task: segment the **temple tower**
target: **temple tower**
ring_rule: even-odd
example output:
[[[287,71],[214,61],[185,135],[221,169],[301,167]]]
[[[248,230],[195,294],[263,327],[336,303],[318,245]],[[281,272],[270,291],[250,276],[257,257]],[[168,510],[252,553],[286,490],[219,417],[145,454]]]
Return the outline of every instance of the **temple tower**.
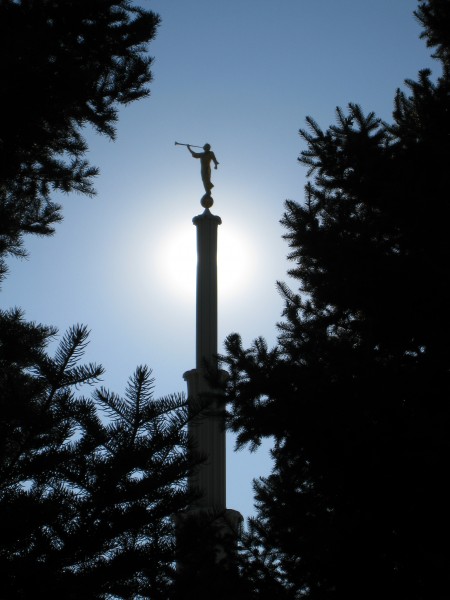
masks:
[[[205,212],[194,217],[193,222],[197,230],[196,340],[196,367],[184,374],[192,409],[196,411],[199,403],[207,402],[207,407],[203,413],[189,424],[189,433],[197,451],[207,457],[205,463],[199,466],[189,481],[190,487],[197,489],[201,492],[201,498],[192,509],[207,511],[221,516],[222,527],[230,528],[237,533],[243,518],[239,512],[226,508],[226,451],[225,408],[219,393],[212,388],[207,376],[209,370],[217,370],[218,304],[217,281],[217,259],[218,227],[222,222],[219,216],[213,215],[210,211],[213,201],[209,193],[200,200]]]
[[[213,397],[214,393],[206,377],[208,369],[216,369],[217,339],[217,241],[218,227],[221,223],[221,218],[212,214],[206,207],[203,213],[193,218],[193,222],[197,229],[197,276],[196,299],[196,367],[184,374],[193,411],[197,410],[197,403],[209,403],[204,414],[189,424],[189,432],[198,452],[207,457],[206,463],[200,466],[189,482],[191,486],[201,490],[202,496],[197,507],[208,508],[221,512],[226,509],[226,475],[224,409],[219,397]]]
[[[203,152],[193,152],[191,145],[174,142],[179,146],[186,146],[192,157],[200,160],[202,180],[205,192],[200,202],[204,209],[203,213],[194,217],[193,222],[197,230],[196,343],[196,367],[183,374],[187,383],[189,408],[193,417],[188,424],[188,432],[195,451],[207,459],[195,469],[188,482],[190,489],[199,492],[199,499],[185,512],[175,517],[178,533],[179,559],[177,563],[180,576],[180,585],[203,586],[208,574],[201,572],[202,565],[210,564],[211,557],[210,552],[214,552],[214,561],[221,564],[225,580],[215,582],[219,587],[226,581],[226,574],[233,561],[234,541],[240,530],[243,518],[238,511],[226,508],[226,451],[225,408],[223,398],[214,381],[227,374],[217,372],[218,305],[217,265],[218,227],[222,220],[209,211],[213,204],[211,174],[211,162],[217,168],[219,163],[209,144],[202,146]],[[211,597],[218,597],[215,590]]]

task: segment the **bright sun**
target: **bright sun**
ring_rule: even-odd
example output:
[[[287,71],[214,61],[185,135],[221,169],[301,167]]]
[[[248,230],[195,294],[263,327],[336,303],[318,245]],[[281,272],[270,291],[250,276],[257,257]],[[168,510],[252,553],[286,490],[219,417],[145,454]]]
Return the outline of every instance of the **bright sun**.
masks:
[[[162,278],[167,282],[174,291],[182,293],[191,298],[195,298],[196,280],[196,229],[188,230],[183,226],[178,229],[174,235],[163,244],[163,255],[164,259],[159,261],[159,265]],[[232,296],[249,282],[251,278],[253,257],[249,249],[250,245],[244,242],[244,237],[219,226],[218,233],[218,290],[219,298],[224,299]]]

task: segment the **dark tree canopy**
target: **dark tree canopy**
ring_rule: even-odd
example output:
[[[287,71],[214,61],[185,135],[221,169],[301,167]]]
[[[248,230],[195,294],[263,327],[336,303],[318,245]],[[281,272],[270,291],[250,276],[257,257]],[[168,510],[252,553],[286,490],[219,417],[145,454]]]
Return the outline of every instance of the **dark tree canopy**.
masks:
[[[98,385],[103,372],[102,366],[80,363],[89,336],[86,326],[74,326],[61,340],[53,356],[47,348],[58,333],[54,328],[26,322],[20,310],[0,311],[0,597],[9,600],[43,597],[49,600],[91,600],[146,598],[166,600],[171,596],[175,574],[175,537],[173,515],[185,510],[192,498],[185,485],[196,459],[187,450],[186,424],[188,416],[186,400],[179,395],[154,400],[152,372],[146,367],[137,367],[122,398],[101,387],[85,397],[87,386]],[[113,139],[118,107],[146,96],[151,76],[147,45],[154,38],[159,17],[126,1],[92,0],[0,0],[0,76],[2,83],[0,114],[0,275],[4,273],[7,254],[22,255],[24,234],[50,235],[62,212],[51,198],[52,191],[93,193],[92,180],[97,170],[87,162],[83,128],[88,126]]]
[[[0,5],[0,79],[3,85],[0,106],[0,261],[9,253],[23,255],[23,234],[47,235],[53,233],[53,225],[62,219],[60,207],[51,200],[51,191],[94,193],[92,181],[98,170],[86,160],[87,145],[82,130],[88,125],[100,133],[114,138],[118,107],[148,95],[152,61],[147,52],[149,43],[155,36],[160,17],[150,11],[135,7],[129,0],[92,0],[85,2],[74,0],[1,0]]]
[[[90,399],[76,393],[77,386],[97,383],[104,370],[100,366],[79,364],[89,335],[85,327],[75,326],[63,337],[53,358],[46,353],[46,346],[55,332],[49,328],[26,323],[18,311],[0,314],[0,561],[1,597],[10,600],[44,596],[48,599],[148,598],[165,600],[169,597],[175,574],[174,564],[175,550],[173,515],[185,510],[190,498],[186,488],[186,479],[193,465],[187,457],[186,426],[188,411],[185,399],[176,395],[157,400],[153,399],[151,370],[140,366],[130,379],[124,399],[100,387]]]
[[[250,547],[264,549],[263,565],[254,560],[255,580],[262,599],[271,577],[277,579],[291,598],[377,598],[444,599],[448,593],[447,579],[450,554],[447,543],[450,534],[449,497],[446,482],[450,453],[450,378],[450,295],[448,288],[450,245],[448,233],[450,174],[447,163],[450,152],[450,73],[448,69],[450,18],[449,2],[431,1],[419,3],[416,15],[424,27],[424,36],[443,65],[442,74],[434,80],[428,70],[420,71],[417,81],[406,81],[407,91],[397,91],[392,123],[386,123],[352,103],[347,110],[337,109],[335,124],[324,130],[310,117],[300,135],[307,145],[299,160],[310,169],[304,203],[288,201],[283,219],[292,265],[290,273],[300,284],[297,292],[278,284],[286,303],[276,349],[269,349],[261,338],[246,350],[235,333],[227,338],[224,360],[232,373],[227,387],[231,410],[230,426],[238,435],[238,444],[258,444],[266,435],[275,437],[273,474],[255,483],[257,514],[249,530]]]

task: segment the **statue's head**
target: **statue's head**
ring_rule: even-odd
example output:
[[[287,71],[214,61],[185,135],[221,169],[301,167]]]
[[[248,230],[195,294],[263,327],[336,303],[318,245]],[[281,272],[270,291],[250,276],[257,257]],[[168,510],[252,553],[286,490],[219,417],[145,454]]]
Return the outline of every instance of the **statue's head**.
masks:
[[[211,148],[210,144],[206,143],[203,147],[203,148],[205,151],[209,151]]]

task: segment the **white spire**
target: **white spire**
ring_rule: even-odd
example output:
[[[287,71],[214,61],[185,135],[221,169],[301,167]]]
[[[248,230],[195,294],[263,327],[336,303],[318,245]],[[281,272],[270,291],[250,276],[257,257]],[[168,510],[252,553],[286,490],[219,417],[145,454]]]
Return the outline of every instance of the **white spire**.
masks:
[[[211,214],[207,206],[202,214],[194,217],[193,222],[197,229],[197,289],[196,312],[196,368],[185,373],[184,377],[188,385],[188,392],[194,411],[198,402],[208,401],[208,395],[213,395],[214,391],[206,378],[207,368],[217,369],[217,241],[218,225],[222,223],[220,217]],[[200,490],[203,495],[197,506],[222,511],[226,509],[226,472],[224,406],[219,397],[215,396],[211,400],[205,413],[189,424],[189,432],[197,450],[201,454],[207,456],[206,462],[199,467],[190,481],[190,485]]]

